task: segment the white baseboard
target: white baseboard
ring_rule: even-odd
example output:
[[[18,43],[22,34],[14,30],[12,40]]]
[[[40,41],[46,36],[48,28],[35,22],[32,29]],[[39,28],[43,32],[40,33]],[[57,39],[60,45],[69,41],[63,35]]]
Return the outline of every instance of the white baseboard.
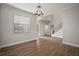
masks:
[[[63,40],[63,35],[58,35],[52,34],[51,37],[55,37],[62,38]]]
[[[8,47],[11,46],[23,43],[35,40],[39,39],[37,38],[39,37],[32,39],[19,42],[17,42],[13,43],[0,46],[0,48]]]
[[[74,44],[66,42],[63,41],[63,45],[64,44],[72,46],[77,47],[79,48],[79,45]]]

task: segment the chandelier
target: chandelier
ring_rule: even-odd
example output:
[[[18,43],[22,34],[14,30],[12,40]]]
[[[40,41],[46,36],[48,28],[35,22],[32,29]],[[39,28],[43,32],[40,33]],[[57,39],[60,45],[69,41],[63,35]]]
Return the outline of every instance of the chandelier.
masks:
[[[39,3],[35,10],[35,15],[40,16],[44,15],[43,14],[42,8],[40,4],[41,3]]]

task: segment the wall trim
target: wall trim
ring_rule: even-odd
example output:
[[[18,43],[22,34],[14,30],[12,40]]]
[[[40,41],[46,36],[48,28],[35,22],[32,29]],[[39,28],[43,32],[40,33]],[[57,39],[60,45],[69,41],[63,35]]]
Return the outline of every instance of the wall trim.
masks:
[[[65,42],[63,40],[63,44],[70,45],[71,46],[78,47],[79,49],[79,45],[71,43]]]
[[[39,39],[37,38],[39,37],[27,40],[14,43],[4,45],[0,46],[0,48],[8,47],[11,46],[23,43],[35,40]]]

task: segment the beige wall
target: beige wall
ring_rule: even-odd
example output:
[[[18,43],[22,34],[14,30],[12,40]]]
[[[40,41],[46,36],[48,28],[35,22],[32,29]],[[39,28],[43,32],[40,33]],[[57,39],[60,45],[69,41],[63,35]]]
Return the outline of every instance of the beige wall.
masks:
[[[37,32],[36,27],[36,17],[30,13],[28,12],[26,12],[22,10],[9,6],[5,5],[3,5],[0,7],[1,11],[0,9],[1,13],[0,14],[1,14],[0,23],[1,27],[0,28],[1,29],[0,32],[1,32],[3,33],[0,33],[0,35],[2,35],[0,38],[1,38],[0,41],[0,46],[5,46],[10,44],[14,44],[15,43],[29,40],[33,39],[37,37],[36,30]],[[14,23],[13,25],[14,18],[14,14],[15,15],[27,16],[31,18],[31,21],[30,28],[29,32],[25,33],[14,33],[13,30],[14,32],[13,27]],[[2,19],[1,20],[1,18],[2,18]],[[2,24],[1,25],[1,23],[2,23]],[[3,31],[1,31],[1,30],[2,30]]]
[[[63,25],[64,29],[64,43],[68,44],[79,47],[79,6],[74,6],[76,7],[71,7],[67,9],[64,11],[63,19],[63,23],[64,27]]]
[[[0,7],[0,42],[1,42],[1,5]],[[0,44],[1,44],[1,43],[0,43]]]

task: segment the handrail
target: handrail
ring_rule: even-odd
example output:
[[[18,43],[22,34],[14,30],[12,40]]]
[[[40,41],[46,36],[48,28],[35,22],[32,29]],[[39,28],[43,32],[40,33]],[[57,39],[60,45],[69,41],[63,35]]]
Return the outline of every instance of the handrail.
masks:
[[[54,28],[54,33],[61,29],[63,26],[61,22],[60,24],[59,24],[55,27]]]

